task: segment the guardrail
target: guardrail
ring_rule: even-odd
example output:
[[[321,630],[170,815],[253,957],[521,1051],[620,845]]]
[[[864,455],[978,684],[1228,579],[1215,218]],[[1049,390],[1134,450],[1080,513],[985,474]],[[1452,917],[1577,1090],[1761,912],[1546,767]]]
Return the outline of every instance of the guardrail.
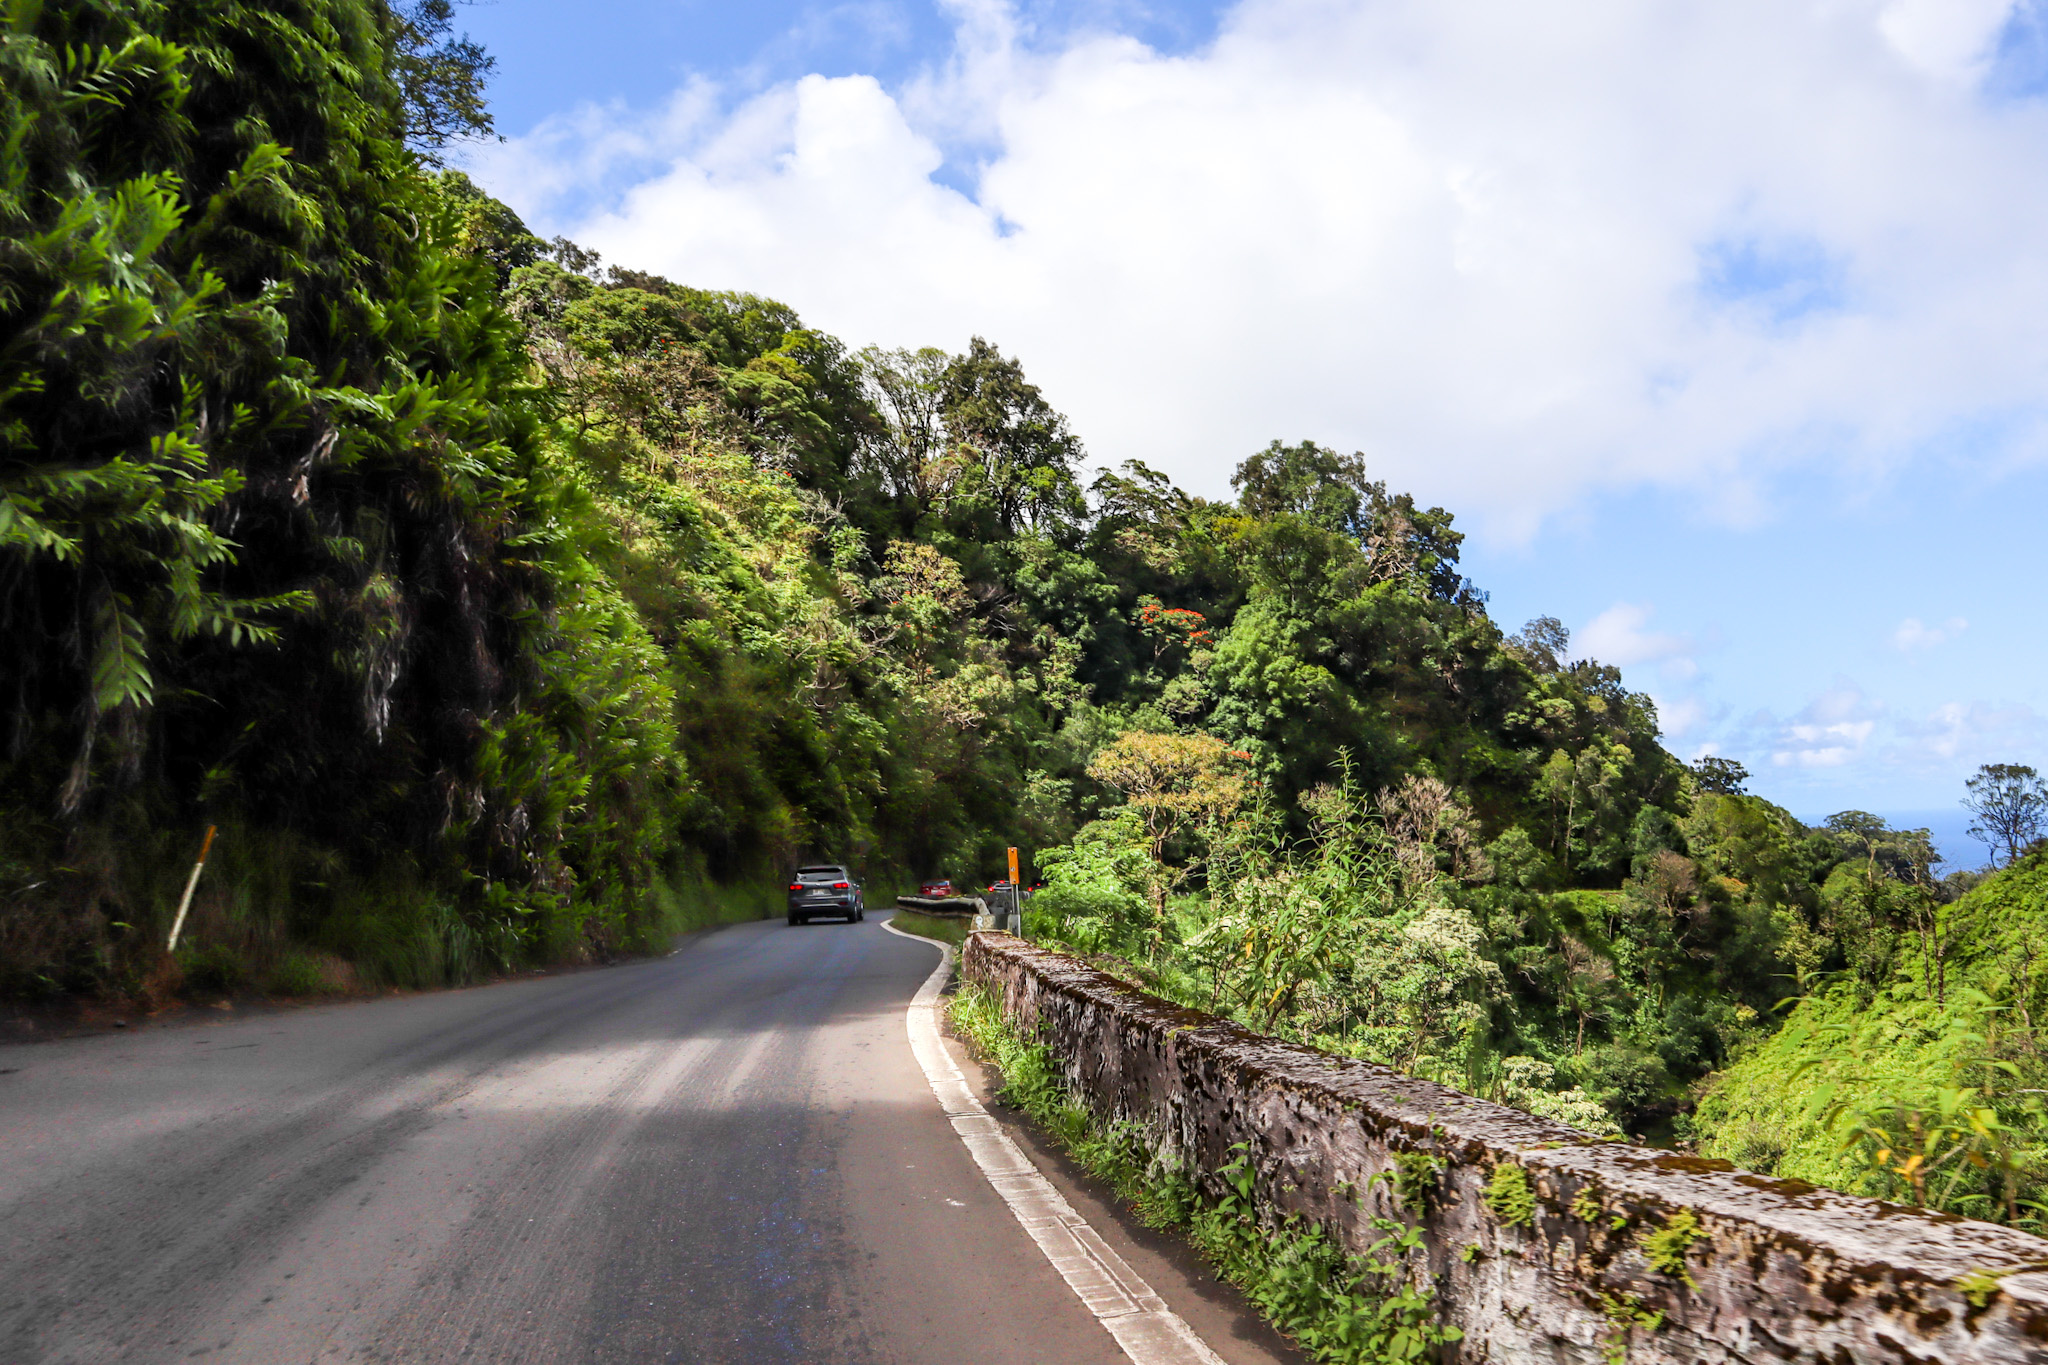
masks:
[[[1687,1155],[1609,1141],[1377,1066],[1274,1039],[1150,996],[1065,955],[986,931],[968,937],[962,972],[997,992],[1013,1025],[1045,1042],[1077,1098],[1104,1121],[1128,1121],[1219,1196],[1219,1170],[1242,1143],[1252,1159],[1262,1214],[1274,1222],[1296,1214],[1360,1253],[1374,1240],[1372,1217],[1400,1217],[1420,1226],[1426,1274],[1445,1317],[1466,1332],[1455,1359],[1679,1365],[1899,1362],[2048,1365],[2048,1241],[2011,1229],[1772,1179]]]
[[[977,897],[943,897],[899,896],[896,903],[899,907],[937,916],[954,916],[989,915],[989,909],[984,899]]]
[[[977,898],[936,898],[903,896],[897,898],[897,910],[893,921],[897,927],[922,936],[957,945],[963,944],[968,935],[975,931],[994,927],[994,921],[983,902]]]
[[[999,898],[993,906],[983,897],[942,897],[899,896],[896,903],[900,909],[941,919],[970,919],[975,930],[993,928],[1014,932],[1016,927],[1011,921],[1022,913],[1011,898]]]

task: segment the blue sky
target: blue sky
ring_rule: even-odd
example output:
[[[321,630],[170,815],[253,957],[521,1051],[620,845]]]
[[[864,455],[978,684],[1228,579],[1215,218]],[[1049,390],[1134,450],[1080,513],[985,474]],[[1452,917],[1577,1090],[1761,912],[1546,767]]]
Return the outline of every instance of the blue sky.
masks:
[[[961,345],[978,332],[1019,355],[1104,463],[1142,456],[1200,492],[1225,496],[1231,466],[1272,436],[1360,449],[1389,480],[1459,514],[1470,569],[1506,625],[1549,613],[1658,700],[1674,751],[1739,757],[1761,791],[1809,818],[1851,806],[1925,819],[1954,810],[1963,777],[1984,761],[2048,762],[2038,527],[2048,474],[2048,24],[2038,0],[1613,0],[1557,9],[1493,0],[1243,0],[1235,4],[620,3],[574,8],[543,0],[492,0],[457,13],[500,62],[492,100],[506,142],[471,154],[471,172],[538,226],[679,279],[775,294],[850,343]]]
[[[956,25],[939,6],[927,3],[793,3],[789,0],[614,0],[601,6],[565,6],[558,0],[476,0],[458,11],[458,22],[500,59],[491,99],[503,131],[522,132],[580,102],[656,105],[690,75],[709,75],[752,88],[817,72],[833,76],[868,73],[893,83],[946,60]],[[1221,5],[1104,3],[1027,4],[1017,7],[1019,17],[1051,38],[1090,28],[1131,34],[1160,52],[1186,51],[1213,37]]]

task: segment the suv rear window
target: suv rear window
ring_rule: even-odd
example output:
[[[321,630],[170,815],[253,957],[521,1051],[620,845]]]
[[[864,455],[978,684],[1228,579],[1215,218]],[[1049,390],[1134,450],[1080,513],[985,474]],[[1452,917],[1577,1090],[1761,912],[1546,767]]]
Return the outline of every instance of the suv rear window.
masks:
[[[847,873],[843,867],[833,866],[806,867],[796,870],[799,881],[834,881],[847,879]]]

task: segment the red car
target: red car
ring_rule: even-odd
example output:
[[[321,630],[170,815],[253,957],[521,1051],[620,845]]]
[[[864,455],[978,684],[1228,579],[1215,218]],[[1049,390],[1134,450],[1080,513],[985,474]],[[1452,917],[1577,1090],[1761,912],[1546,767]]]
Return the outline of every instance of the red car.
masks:
[[[954,893],[953,885],[949,879],[940,878],[925,881],[920,884],[920,895],[926,897],[951,897]]]

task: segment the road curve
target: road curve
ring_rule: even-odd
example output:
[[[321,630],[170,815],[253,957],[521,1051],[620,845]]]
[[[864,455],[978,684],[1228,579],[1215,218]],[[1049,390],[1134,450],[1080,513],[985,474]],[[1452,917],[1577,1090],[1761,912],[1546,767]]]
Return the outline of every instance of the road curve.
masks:
[[[1066,1362],[1119,1365],[1126,1359],[1023,1233],[949,1126],[905,1040],[904,1008],[938,958],[931,946],[885,933],[873,921],[859,926],[752,924],[694,938],[669,959],[474,989],[0,1049],[0,1359],[9,1362],[205,1361],[282,1362]]]

